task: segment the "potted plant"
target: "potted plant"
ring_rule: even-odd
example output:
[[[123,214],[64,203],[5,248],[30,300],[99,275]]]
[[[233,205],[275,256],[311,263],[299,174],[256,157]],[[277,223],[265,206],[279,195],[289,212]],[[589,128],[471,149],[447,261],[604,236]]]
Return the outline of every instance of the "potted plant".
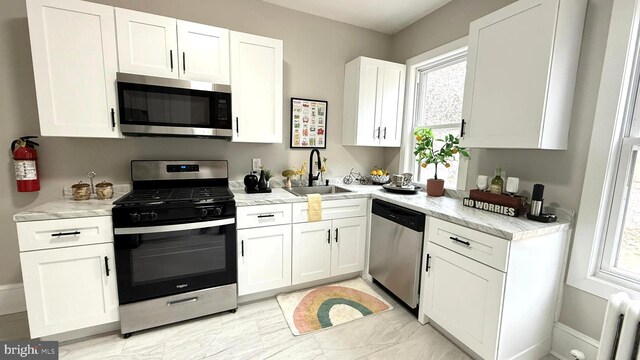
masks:
[[[456,154],[469,158],[469,154],[467,150],[459,146],[459,138],[448,133],[443,139],[436,139],[431,128],[421,128],[414,131],[416,142],[414,152],[417,161],[422,168],[426,168],[429,164],[434,164],[435,167],[434,178],[427,180],[427,194],[430,196],[442,196],[444,192],[444,179],[438,179],[438,165],[442,165],[448,168],[452,165],[450,163]],[[441,144],[440,148],[434,148]]]

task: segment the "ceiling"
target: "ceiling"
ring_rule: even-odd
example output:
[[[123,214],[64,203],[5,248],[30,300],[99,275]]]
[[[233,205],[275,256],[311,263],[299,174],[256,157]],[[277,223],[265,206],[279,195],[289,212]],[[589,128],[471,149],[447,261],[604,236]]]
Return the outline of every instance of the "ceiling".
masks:
[[[436,10],[452,0],[402,0],[398,1],[382,0],[263,0],[265,2],[311,14],[389,34],[394,34],[419,19]]]

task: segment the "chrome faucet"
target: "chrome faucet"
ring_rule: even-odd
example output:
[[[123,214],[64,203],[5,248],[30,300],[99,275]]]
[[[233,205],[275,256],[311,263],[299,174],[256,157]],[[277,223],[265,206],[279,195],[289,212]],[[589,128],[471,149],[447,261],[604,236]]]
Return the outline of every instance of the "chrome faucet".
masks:
[[[309,166],[309,179],[308,186],[313,186],[313,181],[315,180],[319,180],[319,179],[321,172],[322,167],[321,164],[321,159],[319,149],[315,148],[314,147],[311,151],[310,155]],[[312,172],[313,164],[313,156],[315,152],[317,154],[318,162],[317,160],[318,168],[318,175],[314,176]]]

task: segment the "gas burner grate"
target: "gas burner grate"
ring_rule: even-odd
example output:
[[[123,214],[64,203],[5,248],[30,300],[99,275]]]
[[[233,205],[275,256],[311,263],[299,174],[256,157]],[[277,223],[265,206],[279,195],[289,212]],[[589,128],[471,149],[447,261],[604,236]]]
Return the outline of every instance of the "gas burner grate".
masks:
[[[187,188],[165,189],[136,190],[115,202],[119,205],[128,205],[155,202],[200,201],[207,200],[223,200],[234,197],[227,187],[203,187],[201,188]]]

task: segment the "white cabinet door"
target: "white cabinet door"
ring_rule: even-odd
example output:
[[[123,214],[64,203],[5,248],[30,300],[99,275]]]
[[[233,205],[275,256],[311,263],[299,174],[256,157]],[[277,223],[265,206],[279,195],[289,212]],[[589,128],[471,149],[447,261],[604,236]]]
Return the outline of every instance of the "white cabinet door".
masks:
[[[178,63],[180,63],[179,76],[181,79],[210,82],[221,84],[229,84],[229,30],[225,29],[181,20],[177,20],[178,49],[180,56]]]
[[[360,271],[364,268],[366,233],[366,217],[357,217],[355,218],[337,219],[332,221],[333,232],[331,270],[331,276],[335,276]]]
[[[230,31],[231,84],[233,93],[232,112],[234,118],[233,127],[233,142],[270,143],[282,143],[283,105],[283,41],[249,34]]]
[[[343,145],[362,146],[375,146],[396,147],[400,146],[400,141],[404,103],[405,65],[366,57],[360,57],[345,65],[344,105],[343,112]]]
[[[27,11],[40,127],[42,136],[98,137],[111,138],[121,137],[118,126],[116,95],[116,74],[118,70],[113,7],[88,2],[72,0],[27,0]]]
[[[332,246],[331,221],[316,222],[297,224],[293,225],[292,239],[293,245],[292,268],[292,282],[294,285],[330,277],[331,275],[331,252]]]
[[[543,149],[566,149],[573,97],[586,5],[585,1],[549,0],[521,0],[471,23],[463,108],[464,134],[460,144],[467,147]]]
[[[178,66],[179,68],[176,26],[176,19],[124,9],[115,8],[118,45],[118,55],[120,72],[163,77],[170,78],[178,78]]]
[[[238,230],[238,295],[244,295],[259,292],[291,285],[291,225],[282,225],[266,227]]]
[[[360,73],[359,93],[357,125],[357,144],[363,146],[375,146],[379,145],[380,133],[383,84],[383,78],[384,64],[374,59],[365,58],[361,58]]]
[[[119,321],[117,288],[113,244],[98,244],[96,245],[82,246],[20,253],[21,263],[31,338],[35,338],[107,323]]]
[[[421,308],[426,315],[471,349],[486,359],[496,359],[498,334],[501,314],[503,289],[505,281],[505,274],[433,243],[428,241],[426,249],[428,255],[427,260],[430,267],[428,272],[424,273],[426,289],[423,289]]]
[[[390,147],[399,147],[401,144],[401,138],[405,85],[405,71],[406,67],[404,64],[400,64],[385,62],[383,69],[382,105],[381,109],[380,126],[380,145]]]

